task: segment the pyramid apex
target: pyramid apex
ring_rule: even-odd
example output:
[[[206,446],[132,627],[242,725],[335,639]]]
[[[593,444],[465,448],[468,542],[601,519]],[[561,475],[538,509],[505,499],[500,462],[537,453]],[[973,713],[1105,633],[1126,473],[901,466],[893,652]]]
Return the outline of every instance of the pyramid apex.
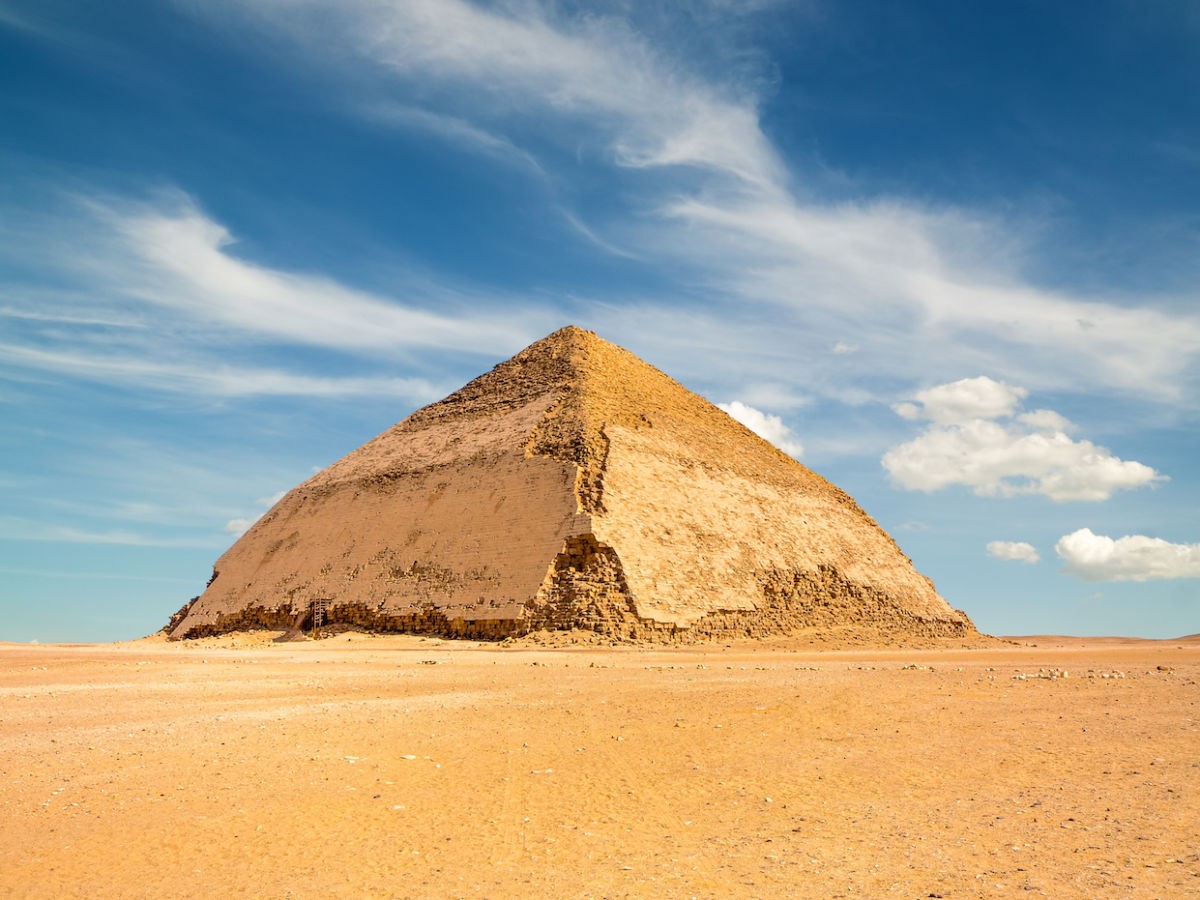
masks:
[[[553,337],[560,336],[567,337],[586,336],[597,337],[595,332],[573,324],[568,324],[551,333],[548,337]]]
[[[567,324],[526,347],[526,352],[546,347],[558,348],[564,346],[576,346],[580,347],[595,343],[610,344],[593,331],[571,324]]]

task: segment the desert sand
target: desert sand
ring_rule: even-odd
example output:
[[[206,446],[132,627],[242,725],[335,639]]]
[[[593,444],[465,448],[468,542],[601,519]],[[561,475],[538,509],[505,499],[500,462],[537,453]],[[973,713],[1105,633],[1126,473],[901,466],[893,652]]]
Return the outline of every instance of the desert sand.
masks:
[[[1185,897],[1200,894],[1200,642],[1024,638],[979,648],[837,649],[800,640],[665,647],[488,644],[346,633],[319,642],[271,643],[268,635],[230,635],[174,644],[155,639],[112,645],[0,645],[0,895],[8,897],[1010,897]]]

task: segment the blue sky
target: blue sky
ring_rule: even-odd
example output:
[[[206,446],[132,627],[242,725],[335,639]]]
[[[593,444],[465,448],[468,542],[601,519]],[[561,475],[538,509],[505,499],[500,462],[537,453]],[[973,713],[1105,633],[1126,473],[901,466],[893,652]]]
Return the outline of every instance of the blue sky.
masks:
[[[467,2],[463,0],[80,2],[0,0],[0,640],[113,640],[151,632],[205,583],[213,561],[282,491],[541,336],[569,322],[598,330],[726,408],[855,496],[948,597],[988,632],[1179,636],[1200,630],[1200,7],[1184,3],[1101,0],[1087,6],[1033,2]]]

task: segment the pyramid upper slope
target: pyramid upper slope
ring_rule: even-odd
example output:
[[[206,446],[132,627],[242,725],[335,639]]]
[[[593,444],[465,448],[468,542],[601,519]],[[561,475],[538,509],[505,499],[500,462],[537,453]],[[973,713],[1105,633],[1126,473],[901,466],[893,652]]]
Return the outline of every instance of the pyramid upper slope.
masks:
[[[430,428],[461,427],[484,439],[492,431],[481,422],[518,409],[545,403],[548,411],[525,441],[526,453],[578,464],[585,470],[584,484],[594,479],[606,453],[605,428],[642,429],[667,424],[712,464],[735,467],[753,477],[804,483],[807,490],[826,492],[852,504],[849,496],[669,376],[623,348],[577,326],[566,326],[539,340],[445,398],[419,410],[317,476],[313,484],[376,472],[381,467],[406,467],[421,463],[410,446],[397,455],[381,452],[387,446],[411,445],[412,436]]]

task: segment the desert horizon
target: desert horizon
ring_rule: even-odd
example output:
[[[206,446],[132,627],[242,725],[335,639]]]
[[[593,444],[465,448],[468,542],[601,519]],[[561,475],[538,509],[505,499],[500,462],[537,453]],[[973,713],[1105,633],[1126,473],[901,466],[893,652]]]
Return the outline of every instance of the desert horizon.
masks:
[[[264,628],[236,630],[200,638],[168,638],[165,626],[160,630],[141,636],[111,640],[0,640],[0,647],[117,647],[161,643],[170,645],[204,647],[227,644],[230,649],[242,646],[257,646],[266,640],[270,643],[301,643],[326,641],[344,635],[352,639],[371,640],[394,638],[399,640],[446,641],[454,645],[504,648],[551,645],[556,646],[697,647],[724,645],[727,641],[717,638],[692,644],[642,644],[636,641],[616,639],[601,633],[590,634],[579,630],[543,630],[519,636],[491,640],[462,638],[445,635],[396,632],[373,632],[342,626],[317,636],[302,631]],[[1081,634],[1036,633],[991,635],[980,632],[984,642],[991,640],[1015,644],[1060,641],[1068,645],[1085,645],[1091,643],[1156,644],[1200,642],[1200,632],[1172,637],[1150,637],[1131,634]],[[841,645],[836,648],[843,649],[856,642],[869,642],[869,637],[840,636],[828,630],[816,630],[811,636],[780,635],[773,640]],[[736,640],[756,646],[769,646],[772,639]],[[936,642],[955,643],[963,639],[932,639]],[[893,648],[902,651],[922,648],[904,645]]]

